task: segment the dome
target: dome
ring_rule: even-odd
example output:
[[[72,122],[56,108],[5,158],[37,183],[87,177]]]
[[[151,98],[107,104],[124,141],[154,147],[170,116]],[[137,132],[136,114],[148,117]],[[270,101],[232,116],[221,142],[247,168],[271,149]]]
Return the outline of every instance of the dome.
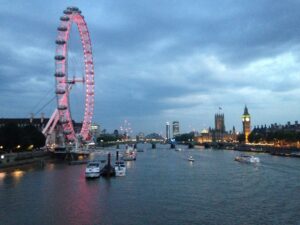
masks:
[[[205,134],[209,133],[207,129],[203,129],[201,132],[201,134]]]

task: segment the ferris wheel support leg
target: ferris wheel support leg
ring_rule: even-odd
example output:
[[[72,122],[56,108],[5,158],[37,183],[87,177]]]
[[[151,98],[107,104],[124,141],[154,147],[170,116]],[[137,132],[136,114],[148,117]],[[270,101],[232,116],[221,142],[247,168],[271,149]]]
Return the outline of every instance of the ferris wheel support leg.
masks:
[[[50,125],[52,125],[54,120],[58,117],[58,110],[56,109],[53,113],[45,127],[42,132],[46,137],[50,132],[49,133],[49,128],[53,126]],[[56,122],[57,124],[57,121]]]
[[[59,116],[58,111],[55,116],[54,120],[51,127],[50,128],[49,132],[51,135],[53,131],[56,126],[59,119]]]

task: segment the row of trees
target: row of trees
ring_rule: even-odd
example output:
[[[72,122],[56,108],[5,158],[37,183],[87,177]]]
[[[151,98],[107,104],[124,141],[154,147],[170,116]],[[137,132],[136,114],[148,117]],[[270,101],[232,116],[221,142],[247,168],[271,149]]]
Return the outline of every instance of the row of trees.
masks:
[[[191,133],[186,133],[175,136],[176,143],[177,142],[189,142],[193,140],[195,135],[194,132],[189,132]]]
[[[31,149],[43,147],[45,144],[45,137],[38,129],[31,125],[29,125],[25,127],[18,127],[17,124],[13,123],[9,123],[4,126],[0,128],[0,150],[8,151],[12,151],[29,150]]]
[[[123,137],[120,135],[110,134],[104,133],[106,134],[101,134],[97,137],[97,141],[98,143],[105,142],[114,142],[118,140],[121,140]]]

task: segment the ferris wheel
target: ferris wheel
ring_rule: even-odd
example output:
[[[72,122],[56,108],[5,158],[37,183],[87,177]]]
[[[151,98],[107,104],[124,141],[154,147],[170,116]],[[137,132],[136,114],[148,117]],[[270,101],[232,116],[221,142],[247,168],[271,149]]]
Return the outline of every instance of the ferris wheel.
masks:
[[[60,24],[57,29],[58,33],[56,41],[55,68],[55,92],[57,100],[57,108],[52,115],[48,123],[44,129],[43,132],[46,136],[52,133],[56,125],[59,124],[61,128],[65,140],[71,142],[77,140],[79,136],[83,141],[87,141],[90,137],[89,133],[93,115],[94,107],[94,69],[91,43],[88,28],[83,16],[81,15],[81,11],[76,7],[69,7],[63,11],[64,15],[60,17]],[[68,43],[72,24],[76,24],[80,35],[81,43],[83,48],[84,64],[84,75],[83,79],[74,79],[70,80],[68,74]],[[81,82],[85,84],[85,93],[84,116],[81,129],[79,134],[76,134],[73,125],[71,114],[69,97],[72,86],[77,82]]]
[[[127,120],[125,118],[123,125],[120,126],[120,130],[122,134],[123,133],[124,134],[126,139],[133,133],[133,131],[131,127],[131,123]]]

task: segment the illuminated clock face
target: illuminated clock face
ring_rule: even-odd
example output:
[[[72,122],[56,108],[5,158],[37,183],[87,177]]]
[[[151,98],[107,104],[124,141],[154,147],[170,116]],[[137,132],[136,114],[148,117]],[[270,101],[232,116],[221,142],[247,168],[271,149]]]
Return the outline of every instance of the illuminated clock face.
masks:
[[[248,122],[249,120],[250,122],[250,118],[247,117],[247,118],[244,119]]]

